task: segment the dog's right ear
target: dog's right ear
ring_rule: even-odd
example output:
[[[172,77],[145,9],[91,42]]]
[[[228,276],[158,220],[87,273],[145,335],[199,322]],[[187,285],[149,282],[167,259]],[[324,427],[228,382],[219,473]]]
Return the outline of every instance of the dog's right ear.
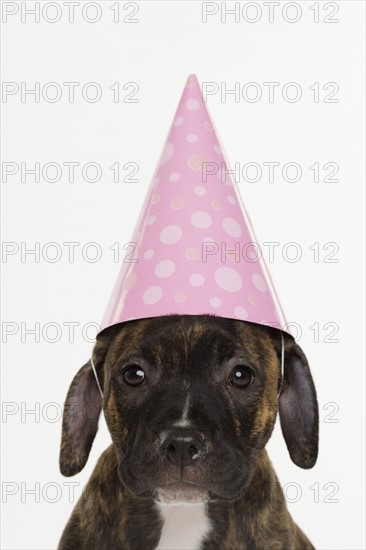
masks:
[[[60,456],[59,460],[61,473],[65,476],[72,476],[80,472],[86,464],[92,444],[98,429],[98,423],[102,407],[102,397],[97,384],[90,360],[78,371],[69,388],[64,407]],[[105,330],[98,335],[96,344],[93,351],[94,362],[97,370],[99,383],[103,386],[104,361],[112,340],[120,330],[120,325],[115,325]]]
[[[65,476],[72,476],[80,472],[85,465],[98,428],[98,422],[102,406],[102,397],[97,385],[90,361],[88,361],[79,371],[74,378],[70,386],[65,402],[63,416],[61,449],[60,454],[60,467],[61,473]]]

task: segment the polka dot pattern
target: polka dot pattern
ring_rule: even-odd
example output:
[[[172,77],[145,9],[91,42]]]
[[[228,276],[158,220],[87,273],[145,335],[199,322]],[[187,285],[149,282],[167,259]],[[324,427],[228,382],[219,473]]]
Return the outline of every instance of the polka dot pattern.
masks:
[[[267,290],[267,285],[262,275],[258,273],[254,273],[252,276],[252,280],[255,287],[261,292],[266,292]]]
[[[175,263],[171,260],[163,260],[156,265],[155,271],[155,275],[160,278],[165,278],[169,277],[174,273],[176,268]]]
[[[193,134],[189,134],[186,136],[186,140],[187,142],[192,144],[197,142],[198,140],[198,139],[197,135]]]
[[[170,174],[169,179],[170,182],[175,182],[179,181],[180,177],[180,174],[177,172],[172,172],[174,173]]]
[[[163,291],[161,287],[155,286],[149,286],[144,292],[142,298],[143,303],[149,306],[150,305],[156,304],[161,298],[163,294]]]
[[[192,214],[191,218],[191,222],[194,227],[200,229],[205,229],[211,226],[212,224],[212,219],[210,215],[207,212],[203,211],[197,211]]]
[[[186,259],[191,260],[198,260],[200,256],[200,253],[198,249],[194,248],[188,248],[185,253],[185,255]]]
[[[211,297],[209,301],[209,302],[212,307],[217,308],[221,306],[221,300],[219,298],[215,297]]]
[[[170,207],[173,209],[178,209],[183,208],[185,204],[185,200],[181,197],[175,197],[170,203]]]
[[[145,210],[141,215],[135,231],[135,246],[127,251],[110,305],[102,324],[102,328],[130,319],[136,319],[172,314],[212,314],[237,320],[264,323],[279,327],[285,323],[260,257],[255,261],[250,261],[255,249],[248,247],[253,238],[230,175],[225,173],[225,158],[201,95],[199,86],[195,77],[191,76],[188,80],[147,198]]]
[[[185,302],[187,300],[187,296],[186,293],[182,292],[179,292],[175,294],[175,298],[174,296],[176,302]]]
[[[160,164],[161,166],[167,163],[173,155],[174,150],[174,146],[172,143],[168,142],[167,142],[163,151]]]
[[[240,237],[242,233],[240,225],[235,219],[231,218],[224,218],[222,224],[224,231],[229,235],[233,237]]]
[[[246,320],[248,315],[247,310],[244,308],[240,306],[238,306],[234,308],[234,312],[235,316],[239,319]]]
[[[160,239],[161,243],[166,245],[173,244],[174,244],[181,239],[182,235],[182,230],[180,226],[176,225],[168,225],[163,228],[163,229],[160,234]]]
[[[194,98],[191,98],[187,100],[185,105],[187,109],[192,111],[196,111],[200,109],[200,101]]]
[[[200,274],[194,273],[196,274],[192,274],[189,279],[190,284],[194,286],[201,286],[203,285],[205,281],[204,277]]]
[[[216,200],[212,202],[211,205],[214,210],[222,210],[222,206],[220,202],[217,200]]]
[[[238,272],[238,271],[233,268],[229,267],[219,267],[215,272],[215,279],[218,286],[222,289],[228,292],[238,292],[242,287],[242,281],[241,277]]]
[[[137,281],[137,275],[135,272],[131,272],[129,275],[128,274],[124,280],[123,287],[123,288],[125,291],[130,290],[134,287]]]

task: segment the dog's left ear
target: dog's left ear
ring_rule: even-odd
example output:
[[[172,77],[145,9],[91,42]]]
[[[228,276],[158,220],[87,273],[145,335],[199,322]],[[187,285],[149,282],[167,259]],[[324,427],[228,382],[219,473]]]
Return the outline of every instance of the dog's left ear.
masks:
[[[279,410],[282,432],[292,461],[301,468],[312,468],[316,462],[318,454],[318,439],[319,419],[318,406],[315,387],[310,371],[307,359],[301,349],[293,339],[289,340],[285,335],[286,343],[284,365],[284,378],[279,399]]]

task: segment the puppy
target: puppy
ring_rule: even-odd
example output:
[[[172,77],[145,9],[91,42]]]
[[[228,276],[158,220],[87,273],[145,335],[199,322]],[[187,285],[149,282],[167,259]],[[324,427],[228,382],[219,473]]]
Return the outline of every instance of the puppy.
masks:
[[[58,550],[181,550],[192,549],[215,550],[292,550],[313,549],[312,545],[292,519],[287,510],[284,496],[265,449],[274,427],[278,408],[284,437],[293,462],[304,469],[315,465],[318,449],[318,409],[315,389],[306,358],[291,336],[284,334],[285,362],[283,381],[281,377],[281,332],[268,327],[209,315],[170,315],[126,322],[100,332],[93,353],[93,359],[103,394],[102,400],[90,361],[82,367],[73,380],[65,402],[60,460],[61,474],[71,477],[81,471],[87,460],[97,429],[102,406],[113,443],[100,457],[86,489],[78,502],[62,535]]]

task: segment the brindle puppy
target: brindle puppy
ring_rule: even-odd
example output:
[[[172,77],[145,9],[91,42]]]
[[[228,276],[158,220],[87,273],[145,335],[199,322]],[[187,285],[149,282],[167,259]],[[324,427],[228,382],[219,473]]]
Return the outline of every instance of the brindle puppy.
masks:
[[[65,529],[59,546],[59,550],[139,550],[200,548],[206,550],[297,550],[314,548],[288,514],[283,493],[264,448],[273,430],[278,408],[284,437],[293,462],[303,468],[311,468],[316,462],[318,446],[318,409],[315,389],[306,358],[292,337],[285,334],[285,368],[283,382],[280,374],[281,332],[263,326],[212,316],[171,316],[127,322],[107,329],[98,336],[93,356],[104,397],[102,402],[90,362],[83,366],[73,380],[65,403],[60,461],[61,472],[66,476],[76,475],[85,466],[95,435],[102,406],[113,443],[99,459],[85,492],[78,502]]]

